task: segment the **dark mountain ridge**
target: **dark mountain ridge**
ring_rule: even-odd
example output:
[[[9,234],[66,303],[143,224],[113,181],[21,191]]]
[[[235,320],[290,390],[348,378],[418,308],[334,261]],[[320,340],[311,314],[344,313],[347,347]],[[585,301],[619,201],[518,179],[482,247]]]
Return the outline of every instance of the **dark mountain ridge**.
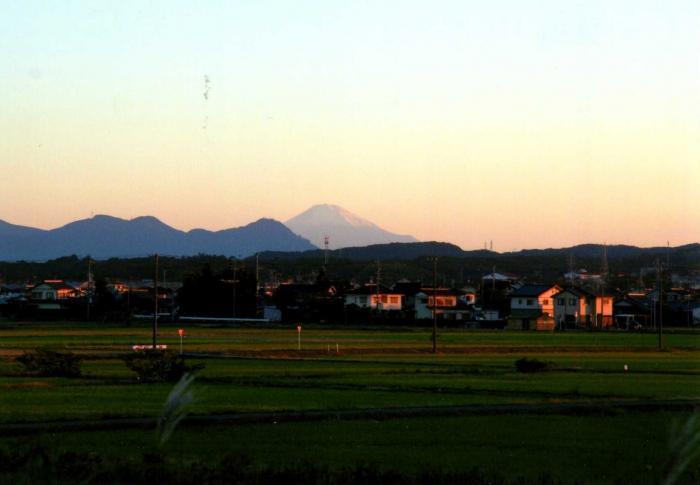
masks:
[[[215,231],[196,229],[185,232],[174,228],[151,216],[138,217],[130,220],[104,215],[97,215],[91,218],[72,222],[56,229],[44,230],[18,226],[0,221],[0,261],[35,260],[45,260],[73,254],[101,259],[113,257],[134,257],[157,253],[165,255],[184,256],[200,254],[218,254],[228,256],[245,257],[260,251],[270,250],[281,251],[302,251],[316,248],[308,240],[296,235],[280,222],[270,219],[261,219],[242,227]]]
[[[601,261],[605,250],[609,261],[626,258],[654,255],[661,257],[668,255],[697,253],[700,257],[700,242],[676,247],[659,247],[643,248],[627,245],[583,244],[565,248],[531,249],[500,253],[483,249],[475,250],[464,250],[453,244],[442,242],[418,242],[416,243],[398,243],[380,244],[361,247],[351,247],[329,251],[329,257],[352,260],[410,260],[422,257],[477,258],[490,258],[507,260],[513,258],[567,258],[571,255],[575,258],[590,260],[597,259]],[[264,259],[276,258],[293,259],[303,259],[323,257],[324,253],[321,249],[291,253],[267,252],[261,253],[260,257]]]

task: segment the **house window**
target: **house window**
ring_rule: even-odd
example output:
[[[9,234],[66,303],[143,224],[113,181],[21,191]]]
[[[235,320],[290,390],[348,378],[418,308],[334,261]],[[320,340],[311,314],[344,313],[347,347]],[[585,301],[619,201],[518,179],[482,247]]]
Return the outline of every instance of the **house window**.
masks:
[[[522,299],[518,299],[518,304],[521,305],[523,304],[523,300]]]
[[[360,304],[362,305],[366,305],[367,303],[367,296],[360,296],[358,299]]]
[[[576,299],[569,299],[569,305],[575,306],[576,304]]]
[[[527,306],[533,306],[534,304],[534,303],[533,299],[527,299]]]
[[[564,306],[565,304],[565,299],[561,298],[557,299],[557,305],[560,306]]]
[[[549,300],[547,299],[543,299],[542,303],[543,305],[547,305],[549,304]]]
[[[391,296],[389,300],[391,304],[399,304],[399,297],[395,296]]]
[[[381,295],[381,302],[382,304],[386,304],[388,301],[388,299],[387,295]]]

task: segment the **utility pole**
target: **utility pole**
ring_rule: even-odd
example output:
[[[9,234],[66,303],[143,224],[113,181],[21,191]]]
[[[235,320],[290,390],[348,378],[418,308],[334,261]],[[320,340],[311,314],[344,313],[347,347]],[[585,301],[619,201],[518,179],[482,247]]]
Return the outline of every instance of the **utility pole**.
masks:
[[[658,349],[662,351],[662,335],[663,317],[662,294],[662,288],[663,284],[662,279],[662,269],[658,257],[656,262],[657,280],[657,287],[659,308],[658,325]]]
[[[127,295],[127,321],[128,323],[131,319],[131,301],[130,303],[132,287],[131,286],[132,277],[130,275],[127,284],[127,290],[128,288]]]
[[[255,306],[256,316],[262,316],[259,286],[259,253],[256,253],[256,259],[255,282]]]
[[[233,265],[233,269],[232,292],[232,318],[235,319],[236,317],[236,287],[237,265],[237,259],[234,259]]]
[[[256,294],[259,286],[259,253],[256,253],[256,269],[255,276],[256,290]]]
[[[437,301],[436,297],[437,295],[437,291],[436,287],[437,283],[437,257],[433,257],[433,318],[432,341],[432,353],[437,353],[437,311],[436,313]]]
[[[159,257],[157,253],[155,255],[154,290],[154,314],[152,334],[152,347],[155,351],[157,344],[157,337],[158,315],[158,269]]]
[[[376,282],[375,280],[376,288],[375,286],[376,292],[376,304],[377,318],[379,318],[380,312],[380,289],[379,287],[381,275],[381,264],[379,260],[378,259],[377,263]]]
[[[88,256],[88,274],[87,291],[86,320],[89,321],[90,319],[90,308],[92,300],[92,269],[91,271],[93,260]]]
[[[607,242],[603,246],[602,264],[601,273],[600,283],[601,311],[601,319],[599,323],[599,328],[601,329],[605,327],[605,300],[606,287],[608,279],[609,269],[607,253]]]

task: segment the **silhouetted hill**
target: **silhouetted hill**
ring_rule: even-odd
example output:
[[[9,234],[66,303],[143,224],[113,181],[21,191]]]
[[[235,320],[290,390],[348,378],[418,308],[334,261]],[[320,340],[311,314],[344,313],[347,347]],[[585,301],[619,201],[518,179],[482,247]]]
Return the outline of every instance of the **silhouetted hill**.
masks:
[[[351,247],[329,251],[329,257],[350,260],[410,260],[422,257],[439,257],[506,260],[517,259],[541,259],[554,258],[558,260],[572,256],[577,259],[602,261],[605,245],[595,244],[584,244],[566,248],[532,249],[502,253],[486,250],[464,250],[453,244],[442,242],[416,242],[414,243],[399,243],[379,244],[362,247]],[[607,261],[632,258],[654,256],[679,255],[691,257],[700,252],[700,244],[696,243],[683,246],[669,248],[665,247],[640,248],[635,246],[621,245],[607,246]],[[261,253],[261,258],[305,259],[323,257],[323,251],[317,250],[290,253],[270,252]]]
[[[245,257],[264,250],[289,251],[309,250],[315,248],[309,241],[293,233],[280,222],[270,219],[262,219],[243,227],[216,231],[197,229],[187,232],[178,230],[151,216],[138,217],[130,221],[102,214],[91,218],[73,222],[52,230],[44,230],[14,225],[0,221],[0,261],[35,260],[44,260],[73,254],[101,259],[113,257],[133,257],[156,253],[177,256],[193,255],[202,253],[228,256]]]
[[[582,244],[566,248],[530,249],[513,252],[507,254],[525,256],[549,256],[570,255],[581,258],[602,258],[604,246],[606,249],[608,259],[613,259],[634,257],[644,254],[664,254],[670,249],[666,247],[659,247],[643,248],[627,245],[608,245],[606,246],[598,244]],[[679,248],[671,248],[675,250]]]
[[[42,232],[40,229],[33,228],[25,226],[16,225],[0,220],[0,237],[22,237]]]
[[[398,243],[378,244],[361,247],[350,247],[329,251],[329,256],[336,259],[357,260],[411,260],[422,257],[434,256],[441,257],[464,257],[465,253],[462,249],[453,244],[441,242],[418,242],[414,243]],[[324,250],[313,250],[301,252],[290,253],[278,252],[264,252],[259,255],[263,260],[277,258],[290,260],[299,259],[324,258]]]

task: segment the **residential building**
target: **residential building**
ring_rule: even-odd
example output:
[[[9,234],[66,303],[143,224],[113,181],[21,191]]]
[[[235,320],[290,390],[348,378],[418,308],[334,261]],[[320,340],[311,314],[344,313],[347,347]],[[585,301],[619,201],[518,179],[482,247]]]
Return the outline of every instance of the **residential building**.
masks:
[[[552,330],[555,328],[553,296],[563,289],[557,285],[524,285],[511,293],[510,297],[511,303],[511,313],[508,319],[508,323],[507,327],[510,329],[531,330]]]
[[[416,319],[432,319],[434,311],[439,319],[450,320],[468,320],[472,315],[472,310],[473,306],[465,302],[464,297],[461,291],[444,288],[434,288],[427,287],[421,289],[415,296],[414,315]]]
[[[554,319],[558,328],[561,329],[590,325],[593,311],[594,296],[581,288],[569,287],[553,295],[554,307]]]
[[[29,289],[29,301],[39,309],[44,310],[55,310],[62,309],[67,301],[78,297],[80,293],[78,289],[66,283],[62,280],[44,280],[43,282],[34,286]]]
[[[367,308],[382,311],[399,311],[403,308],[402,303],[403,295],[387,287],[371,283],[349,291],[345,295],[345,306],[354,305],[360,308]]]
[[[505,289],[516,288],[522,285],[518,276],[510,273],[503,273],[494,271],[494,272],[482,276],[482,287],[485,288],[487,287],[500,290]]]

